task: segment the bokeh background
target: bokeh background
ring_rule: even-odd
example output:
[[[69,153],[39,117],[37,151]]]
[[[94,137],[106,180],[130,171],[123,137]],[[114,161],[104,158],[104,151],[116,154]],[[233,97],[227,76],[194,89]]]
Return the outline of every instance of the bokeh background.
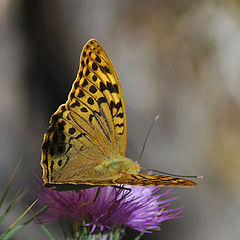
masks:
[[[15,189],[27,188],[26,181],[32,181],[35,167],[39,166],[42,137],[48,126],[49,117],[66,99],[78,69],[80,52],[87,40],[94,37],[102,44],[109,55],[118,73],[124,91],[127,109],[128,125],[128,141],[127,156],[136,160],[140,153],[145,135],[155,115],[159,114],[160,118],[149,138],[141,163],[144,167],[151,168],[178,174],[203,175],[204,179],[198,181],[198,187],[191,189],[173,189],[175,195],[180,197],[173,206],[184,206],[184,219],[168,221],[162,224],[162,230],[153,234],[146,234],[143,239],[214,240],[239,239],[240,215],[240,160],[240,2],[236,0],[173,0],[131,0],[127,1],[117,0],[51,0],[0,0],[0,170],[1,192],[7,183],[19,158],[23,161],[8,200],[15,194]],[[15,239],[48,239],[37,224],[31,224],[19,233]],[[35,196],[29,191],[24,200],[17,205],[5,224],[9,226],[26,207],[26,202],[33,200]],[[49,224],[48,229],[60,240],[60,233],[56,224]],[[127,239],[132,239],[134,232],[129,230]]]

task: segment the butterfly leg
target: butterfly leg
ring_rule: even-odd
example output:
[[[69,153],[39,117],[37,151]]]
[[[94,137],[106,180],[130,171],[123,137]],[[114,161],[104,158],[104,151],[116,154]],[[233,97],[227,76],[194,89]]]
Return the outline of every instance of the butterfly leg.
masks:
[[[79,190],[78,193],[78,202],[80,200],[81,196],[81,190]]]
[[[124,195],[123,196],[121,199],[115,201],[118,202],[122,200],[122,199],[126,197],[131,193],[132,189],[124,187],[125,186],[113,186],[116,188],[124,190],[128,190],[128,192]]]
[[[115,201],[109,209],[109,211],[108,215],[110,216],[111,212],[112,211],[114,206],[119,202],[120,202],[131,193],[132,189],[121,186],[114,186],[114,188],[116,188],[124,190],[128,190],[129,191],[125,194],[123,194],[123,195],[120,199],[116,200]]]
[[[95,202],[98,196],[100,191],[100,187],[97,187],[97,190],[95,196],[93,200],[89,202],[81,204],[79,208],[83,207],[84,206],[88,205]]]

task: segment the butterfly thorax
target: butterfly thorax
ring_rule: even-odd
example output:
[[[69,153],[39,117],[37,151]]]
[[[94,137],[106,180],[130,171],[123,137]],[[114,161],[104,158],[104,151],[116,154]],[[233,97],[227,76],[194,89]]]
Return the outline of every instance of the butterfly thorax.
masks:
[[[137,164],[132,160],[128,158],[120,156],[118,157],[114,157],[109,159],[109,158],[105,160],[99,165],[94,168],[95,171],[97,172],[104,173],[104,175],[115,176],[113,175],[130,174],[135,174],[139,173],[140,169],[140,168],[139,164]]]

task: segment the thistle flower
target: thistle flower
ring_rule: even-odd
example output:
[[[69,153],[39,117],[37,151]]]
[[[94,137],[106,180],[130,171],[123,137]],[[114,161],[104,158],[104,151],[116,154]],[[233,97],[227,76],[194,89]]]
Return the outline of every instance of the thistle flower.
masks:
[[[36,192],[39,199],[38,204],[41,206],[49,206],[47,210],[41,215],[41,221],[46,223],[53,222],[57,220],[69,220],[73,223],[78,222],[81,226],[83,219],[90,228],[90,234],[95,233],[96,228],[100,228],[100,231],[114,229],[120,226],[126,226],[141,232],[150,233],[154,230],[160,230],[159,224],[165,220],[181,218],[179,215],[183,211],[183,207],[172,209],[167,209],[171,204],[172,201],[177,199],[177,197],[162,200],[167,196],[173,192],[170,189],[158,195],[159,187],[124,186],[124,188],[116,188],[108,186],[100,188],[100,191],[95,202],[85,206],[81,205],[92,201],[96,195],[97,187],[79,191],[71,191],[59,192],[53,191],[44,187],[39,182]]]

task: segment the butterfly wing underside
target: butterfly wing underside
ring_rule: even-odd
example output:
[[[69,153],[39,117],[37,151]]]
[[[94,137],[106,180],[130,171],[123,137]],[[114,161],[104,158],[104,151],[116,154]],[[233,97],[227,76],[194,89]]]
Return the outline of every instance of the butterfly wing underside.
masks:
[[[50,119],[48,131],[44,136],[42,147],[42,156],[41,163],[43,170],[43,179],[45,186],[49,187],[54,186],[60,191],[68,189],[83,189],[90,186],[123,185],[158,186],[192,186],[197,185],[193,182],[185,179],[166,176],[143,174],[139,174],[140,167],[131,160],[124,157],[126,148],[127,138],[127,132],[126,111],[123,93],[117,74],[109,58],[101,45],[96,40],[92,39],[87,42],[82,51],[80,59],[80,67],[66,103],[60,106]],[[99,167],[104,161],[108,163],[114,162],[119,159],[124,162],[117,167],[112,169]],[[128,173],[123,165],[128,161],[134,166]]]
[[[125,104],[122,89],[116,72],[109,58],[103,48],[96,40],[92,39],[87,42],[82,51],[80,59],[80,67],[75,81],[69,94],[67,102],[59,107],[57,111],[52,115],[47,132],[44,136],[42,147],[42,155],[41,164],[43,168],[43,177],[44,183],[52,184],[56,183],[60,184],[66,181],[72,182],[76,176],[81,179],[81,174],[85,173],[82,178],[88,178],[85,175],[89,175],[89,171],[100,164],[105,159],[115,156],[124,156],[126,148],[127,129]]]

